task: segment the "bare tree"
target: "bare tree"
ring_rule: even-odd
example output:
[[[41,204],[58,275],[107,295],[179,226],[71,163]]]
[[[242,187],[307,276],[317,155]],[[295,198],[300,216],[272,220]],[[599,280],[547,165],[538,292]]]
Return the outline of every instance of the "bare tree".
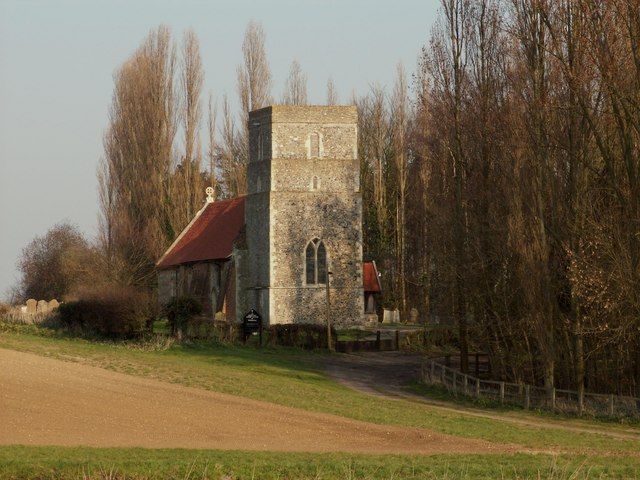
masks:
[[[76,226],[65,223],[59,223],[47,231],[45,235],[36,237],[23,249],[18,264],[21,277],[16,300],[21,301],[31,298],[39,300],[64,299],[82,284],[94,282],[98,279],[100,273],[95,270],[98,265],[98,253],[95,248],[91,246]]]
[[[247,26],[242,47],[243,63],[237,67],[237,90],[240,102],[240,120],[241,124],[239,132],[240,137],[239,141],[241,149],[240,153],[242,161],[246,163],[248,159],[248,140],[249,136],[248,123],[248,116],[249,112],[263,107],[269,104],[271,100],[271,74],[265,50],[266,36],[261,24],[251,20]]]
[[[330,106],[338,104],[338,97],[336,89],[332,78],[330,77],[327,82],[327,97],[326,104]]]
[[[286,80],[282,99],[282,103],[286,105],[307,105],[307,79],[306,74],[304,74],[298,61],[294,60],[291,65],[289,76]]]
[[[104,238],[110,243],[104,249],[113,256],[108,263],[119,270],[113,273],[121,283],[151,286],[154,282],[154,263],[165,247],[175,236],[171,199],[167,187],[173,161],[173,145],[178,123],[174,78],[176,59],[175,48],[168,28],[161,27],[151,32],[145,41],[115,74],[115,84],[108,127],[104,140],[105,154],[100,176]]]
[[[246,193],[246,163],[242,153],[243,145],[242,140],[238,137],[232,112],[229,104],[228,97],[224,94],[222,105],[222,123],[220,127],[221,133],[220,158],[221,182],[222,180],[224,190],[223,192],[226,197],[234,197]]]
[[[193,30],[188,30],[184,35],[181,52],[180,89],[180,110],[184,139],[184,153],[178,164],[175,172],[172,177],[170,196],[175,206],[173,210],[173,226],[175,231],[179,231],[186,226],[193,216],[201,207],[204,187],[201,172],[202,155],[199,135],[201,124],[202,114],[201,99],[204,76],[200,54],[199,42]]]
[[[401,311],[405,320],[408,315],[406,284],[406,247],[405,243],[406,225],[406,208],[408,177],[408,165],[409,167],[407,144],[409,125],[408,88],[404,68],[400,62],[397,67],[397,77],[391,104],[392,132],[394,171],[394,180],[397,193],[395,223],[395,244],[397,272],[398,294],[400,301]]]
[[[218,193],[217,177],[218,168],[218,149],[216,132],[217,116],[217,109],[213,101],[212,95],[210,92],[208,103],[208,149],[207,153],[208,165],[208,179],[209,185],[214,189],[214,199]]]
[[[265,45],[266,37],[261,24],[251,20],[247,26],[242,47],[244,63],[237,68],[237,87],[241,105],[241,121],[243,125],[248,122],[248,112],[264,107],[270,102],[271,80],[271,75],[265,51]]]

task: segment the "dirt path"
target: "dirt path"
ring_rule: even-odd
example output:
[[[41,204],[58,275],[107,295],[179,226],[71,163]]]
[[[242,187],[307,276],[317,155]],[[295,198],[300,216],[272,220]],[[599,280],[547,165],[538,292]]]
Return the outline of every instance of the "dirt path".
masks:
[[[0,348],[0,444],[115,446],[123,447],[236,449],[249,450],[375,453],[398,453],[411,454],[513,452],[516,448],[477,440],[454,437],[419,429],[377,425],[326,414],[314,413],[224,394],[121,374],[94,367],[47,358]]]
[[[541,417],[530,418],[516,417],[481,409],[455,405],[448,402],[430,399],[423,396],[407,392],[404,386],[409,382],[418,378],[423,357],[399,352],[367,352],[369,353],[336,355],[326,358],[325,369],[328,375],[345,385],[360,391],[375,395],[390,397],[398,397],[426,404],[450,412],[491,419],[534,428],[562,429],[576,432],[603,435],[624,440],[640,440],[640,429],[607,428],[606,426],[590,427],[560,422],[546,421]]]

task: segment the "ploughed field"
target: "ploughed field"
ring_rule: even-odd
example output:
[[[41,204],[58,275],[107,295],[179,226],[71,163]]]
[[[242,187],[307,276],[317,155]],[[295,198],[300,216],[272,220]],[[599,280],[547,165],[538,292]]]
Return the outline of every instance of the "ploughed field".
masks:
[[[463,439],[423,429],[390,425],[381,425],[254,400],[110,371],[105,369],[38,356],[33,354],[0,349],[0,383],[2,387],[0,415],[0,444],[118,447],[184,448],[242,450],[418,454],[451,453],[481,453],[513,451],[513,448],[476,439]]]
[[[451,403],[423,403],[420,399],[357,391],[327,376],[324,369],[341,357],[282,349],[260,350],[207,345],[173,346],[102,343],[67,337],[35,327],[0,326],[0,478],[101,478],[102,472],[112,471],[127,478],[187,478],[186,474],[202,478],[367,478],[477,478],[632,478],[640,476],[640,430],[636,427],[578,420],[542,419],[545,428],[536,428],[536,414],[496,412],[483,416]]]

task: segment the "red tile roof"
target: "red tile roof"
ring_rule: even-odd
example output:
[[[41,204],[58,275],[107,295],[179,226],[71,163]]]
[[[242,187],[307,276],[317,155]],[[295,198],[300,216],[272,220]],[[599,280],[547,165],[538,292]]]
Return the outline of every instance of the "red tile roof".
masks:
[[[375,262],[363,262],[363,281],[364,291],[370,293],[374,293],[381,292],[381,286],[379,277],[377,269]]]
[[[182,264],[203,261],[223,260],[229,258],[232,254],[234,242],[238,237],[244,226],[244,219],[245,197],[240,197],[232,199],[208,203],[194,218],[156,264],[159,269],[174,267]],[[363,283],[364,291],[371,293],[381,292],[381,286],[375,262],[363,262]]]
[[[226,259],[232,255],[233,243],[244,225],[244,207],[245,201],[244,196],[232,199],[208,203],[196,216],[157,263],[157,267],[161,269],[176,266],[180,264],[191,262]]]

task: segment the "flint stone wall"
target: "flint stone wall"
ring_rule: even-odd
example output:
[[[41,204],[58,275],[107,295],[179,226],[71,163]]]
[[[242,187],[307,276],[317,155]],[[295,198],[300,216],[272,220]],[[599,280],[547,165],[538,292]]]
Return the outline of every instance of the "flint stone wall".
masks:
[[[361,323],[363,316],[362,259],[362,211],[357,152],[357,111],[355,107],[273,106],[250,113],[250,161],[248,167],[248,194],[246,202],[246,251],[236,253],[236,262],[239,272],[238,305],[243,304],[238,316],[250,308],[257,308],[268,323],[325,323],[327,316],[326,285],[305,285],[305,247],[314,238],[322,238],[327,249],[329,270],[333,272],[330,295],[332,321],[340,325]],[[317,133],[319,141],[319,157],[312,156],[311,137]]]

